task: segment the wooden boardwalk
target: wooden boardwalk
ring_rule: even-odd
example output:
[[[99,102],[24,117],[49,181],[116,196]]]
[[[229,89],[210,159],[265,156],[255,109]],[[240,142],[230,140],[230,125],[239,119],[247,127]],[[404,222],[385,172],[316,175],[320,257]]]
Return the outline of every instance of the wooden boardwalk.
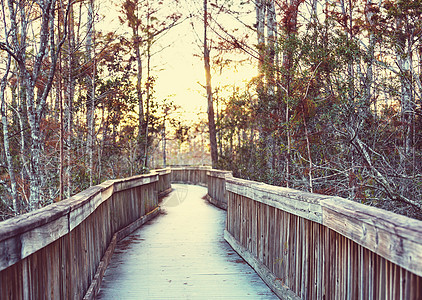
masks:
[[[223,237],[226,212],[209,204],[201,198],[208,192],[204,187],[173,184],[174,190],[163,202],[163,213],[120,242],[117,247],[103,279],[97,299],[278,299],[254,271],[225,241]]]

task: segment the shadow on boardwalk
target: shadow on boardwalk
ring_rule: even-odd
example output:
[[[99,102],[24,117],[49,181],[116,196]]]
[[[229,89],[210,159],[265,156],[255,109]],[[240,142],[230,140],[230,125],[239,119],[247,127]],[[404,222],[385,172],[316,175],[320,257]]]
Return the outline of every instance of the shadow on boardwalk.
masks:
[[[206,188],[189,185],[174,185],[175,190],[163,201],[163,213],[120,242],[117,247],[103,279],[98,299],[249,299],[278,299],[248,264],[224,241],[223,234],[226,212],[209,204],[201,198],[206,194]]]

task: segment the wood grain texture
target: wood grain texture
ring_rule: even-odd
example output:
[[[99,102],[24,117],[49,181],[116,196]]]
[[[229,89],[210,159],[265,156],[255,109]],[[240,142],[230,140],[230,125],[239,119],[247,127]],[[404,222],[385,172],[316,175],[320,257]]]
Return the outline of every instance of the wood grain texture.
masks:
[[[69,201],[65,202],[56,203],[52,204],[45,207],[26,214],[17,216],[1,222],[0,231],[0,243],[4,240],[30,230],[37,227],[47,224],[52,221],[61,217],[68,214],[70,210]]]
[[[166,169],[153,170],[159,175],[159,179],[157,184],[158,198],[162,198],[169,194],[172,190],[171,185],[171,170],[170,168],[166,168]]]
[[[343,199],[334,197],[322,202],[323,210],[323,221],[324,225],[330,228],[379,255],[419,276],[422,276],[422,222],[377,209]]]
[[[55,241],[69,232],[69,225],[67,216],[64,216],[57,219],[46,224],[33,229],[24,233],[20,236],[21,254],[21,258],[24,258]]]
[[[135,176],[128,178],[115,181],[114,184],[115,192],[123,191],[129,189],[135,188],[139,186],[145,185],[150,183],[158,181],[159,177],[159,175],[155,173],[151,173],[151,175],[141,175]]]
[[[209,195],[207,193],[206,198],[206,200],[215,206],[220,208],[224,210],[227,210],[227,204],[223,202],[217,200],[213,198]]]
[[[108,181],[102,184],[88,189],[68,199],[28,214],[2,222],[0,228],[0,299],[81,299],[95,276],[97,269],[114,233],[144,215],[154,210],[158,204],[158,193],[157,189],[158,173],[119,180]]]
[[[108,247],[99,264],[95,274],[88,289],[83,298],[85,300],[90,300],[95,298],[99,291],[101,285],[102,279],[111,260],[117,243],[118,242],[146,223],[151,220],[155,217],[160,214],[160,208],[158,207],[146,215],[145,215],[140,218],[126,227],[114,234],[112,239]]]
[[[228,231],[224,231],[224,238],[237,253],[252,267],[273,291],[279,297],[282,299],[296,300],[300,299],[300,298],[280,282],[278,278],[263,264],[258,260],[257,260],[255,256],[251,255],[249,251],[242,246]]]
[[[421,299],[422,295],[420,269],[422,265],[422,243],[421,226],[422,222],[339,198],[305,193],[232,178],[226,178],[227,200],[227,222],[226,229],[231,238],[241,247],[246,256],[250,256],[275,276],[283,286],[302,299]]]
[[[208,185],[208,198],[227,206],[226,230],[242,253],[258,263],[257,267],[294,295],[306,299],[422,299],[422,222],[339,198],[307,193],[234,178],[226,172],[201,167],[160,170],[149,175],[137,176],[125,179],[108,181],[79,193],[71,198],[25,215],[0,223],[0,299],[81,299],[94,278],[98,282],[102,273],[97,270],[105,265],[103,258],[116,232],[126,232],[129,224],[157,208],[159,194],[169,191],[171,180]]]
[[[187,197],[181,202],[163,201],[163,213],[117,244],[111,263],[107,270],[97,299],[255,299],[269,300],[277,298],[247,263],[239,257],[235,251],[224,240],[223,234],[225,223],[225,211],[218,209],[202,199],[207,190],[201,186],[183,185],[176,184],[174,193],[169,195],[170,199],[182,193]]]
[[[226,178],[232,177],[232,172],[228,171],[222,171],[213,169],[205,171],[207,175],[208,189],[207,198],[209,202],[216,206],[221,208],[227,210],[226,182]]]
[[[192,184],[196,185],[207,186],[208,180],[207,176],[206,171],[211,169],[211,167],[205,166],[199,166],[195,167],[171,167],[171,183],[181,183]]]
[[[268,205],[296,215],[315,222],[322,223],[322,208],[319,202],[326,198],[323,196],[309,193],[286,188],[272,186],[265,184],[234,178],[226,178],[226,190],[243,196]]]

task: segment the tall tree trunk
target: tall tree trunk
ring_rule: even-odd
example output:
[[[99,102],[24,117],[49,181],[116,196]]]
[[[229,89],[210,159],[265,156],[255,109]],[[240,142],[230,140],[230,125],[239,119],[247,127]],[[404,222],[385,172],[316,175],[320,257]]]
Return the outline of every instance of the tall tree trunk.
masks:
[[[374,81],[374,74],[375,52],[375,48],[377,40],[375,34],[375,24],[373,19],[374,15],[372,6],[374,5],[371,0],[367,0],[366,3],[365,15],[368,23],[369,41],[368,49],[366,54],[367,58],[367,67],[366,76],[364,79],[363,89],[364,101],[364,107],[366,116],[369,117],[371,114],[370,108],[373,100],[373,116],[377,119],[377,107],[376,96],[372,100],[373,90],[372,92]],[[379,0],[377,5],[380,8],[382,4],[382,0]]]
[[[211,81],[210,58],[210,48],[208,44],[207,30],[208,26],[208,1],[204,0],[204,61],[206,84],[207,101],[208,107],[207,105],[208,121],[211,153],[212,167],[216,168],[218,160],[218,154],[216,136],[216,129],[214,113],[213,100]]]
[[[265,167],[265,177],[270,181],[273,174],[275,147],[274,146],[275,142],[272,135],[273,129],[273,119],[267,115],[273,115],[272,106],[272,102],[274,99],[275,90],[274,69],[275,45],[275,35],[276,29],[274,4],[272,0],[259,0],[255,2],[256,8],[256,24],[258,44],[258,77],[257,90],[259,105],[263,110],[263,114],[265,114],[266,122],[259,122],[259,135],[262,143],[263,159],[261,162]],[[267,28],[267,45],[266,43],[265,28]]]
[[[256,0],[255,4],[256,14],[256,29],[257,33],[258,65],[258,77],[257,90],[259,105],[264,107],[265,95],[264,83],[265,75],[265,23],[266,9],[265,0]],[[261,140],[265,140],[265,126],[263,122],[259,122],[259,136]]]
[[[277,30],[276,13],[275,11],[274,0],[267,0],[266,4],[267,18],[267,39],[266,54],[267,52],[266,59],[266,74],[267,92],[271,98],[275,95],[275,62],[276,50]]]
[[[41,123],[41,116],[33,113],[34,105],[34,98],[35,98],[33,89],[27,88],[26,96],[27,100],[28,119],[31,133],[31,150],[30,167],[29,174],[30,188],[29,209],[33,210],[39,207],[39,204],[41,200],[41,191],[42,187],[41,180],[41,168],[42,144],[40,123]],[[26,88],[31,85],[31,79],[27,77],[24,79]]]
[[[266,23],[267,32],[267,40],[265,65],[266,85],[266,96],[268,100],[266,104],[270,106],[270,112],[273,117],[276,113],[275,108],[275,71],[276,40],[277,30],[276,16],[274,2],[273,0],[266,0],[267,24]],[[267,169],[269,172],[271,183],[274,184],[273,179],[274,175],[275,159],[277,152],[275,138],[273,134],[276,120],[272,120],[273,118],[271,118],[270,128],[269,133],[265,135],[266,160]]]
[[[291,152],[292,142],[290,112],[291,108],[290,104],[291,90],[291,86],[293,67],[293,49],[287,48],[283,54],[283,65],[285,76],[284,74],[285,90],[285,101],[286,105],[285,110],[285,123],[287,124],[286,129],[287,142],[286,165],[286,186],[290,188],[291,162]],[[283,26],[288,38],[294,38],[297,33],[297,18],[298,14],[299,6],[302,2],[301,0],[290,0],[288,11],[290,12],[288,16],[286,16]]]
[[[23,77],[23,81],[25,89],[27,110],[31,139],[31,152],[29,172],[30,189],[29,208],[31,210],[38,208],[41,201],[42,191],[42,176],[41,165],[43,150],[43,144],[41,128],[41,124],[44,112],[47,97],[51,89],[56,68],[57,58],[58,52],[50,50],[51,65],[48,74],[48,80],[42,89],[38,88],[37,99],[35,93],[36,82],[45,74],[42,69],[48,49],[56,49],[54,34],[54,23],[55,1],[46,1],[41,4],[40,8],[42,13],[41,18],[39,48],[33,65],[32,72],[27,69],[25,65],[20,66]]]
[[[68,29],[68,43],[67,66],[67,73],[66,96],[66,104],[67,102],[66,113],[67,127],[65,131],[66,133],[66,155],[65,159],[67,163],[65,173],[66,183],[66,187],[65,194],[68,199],[72,193],[72,151],[73,113],[73,105],[75,90],[75,79],[72,73],[74,65],[75,39],[73,6],[74,5],[70,6]]]
[[[95,51],[94,46],[94,0],[90,0],[88,7],[87,22],[88,30],[87,28],[86,48],[87,62],[92,66],[89,74],[86,79],[87,83],[87,91],[86,114],[86,125],[88,130],[87,141],[87,150],[89,174],[89,183],[91,187],[93,184],[93,176],[94,172],[93,168],[94,136],[94,130],[95,132],[94,123],[95,99],[95,64],[94,59],[95,55],[93,52]]]
[[[400,74],[401,92],[401,114],[403,126],[403,152],[402,163],[405,169],[408,160],[410,160],[412,152],[412,129],[414,114],[414,107],[412,89],[412,78],[411,74],[412,70],[412,44],[410,40],[408,40],[407,35],[401,32],[408,30],[407,29],[403,19],[399,18],[397,21],[398,39],[396,51],[397,55],[397,62]],[[402,16],[402,18],[406,18],[406,16]]]
[[[139,30],[138,25],[132,28],[133,32],[135,53],[137,65],[137,81],[136,88],[137,94],[139,115],[138,128],[138,145],[139,157],[141,172],[145,172],[142,170],[146,169],[145,160],[146,137],[145,135],[146,129],[146,125],[143,100],[142,85],[143,69],[141,53],[142,38],[139,34]]]
[[[148,32],[147,49],[147,73],[146,96],[146,108],[145,123],[144,136],[145,134],[144,155],[145,166],[146,170],[148,167],[149,153],[149,148],[148,150],[149,145],[148,138],[149,133],[150,113],[151,90],[151,86],[153,82],[153,80],[151,76],[151,59],[152,55],[151,52],[151,48],[153,36],[151,36]],[[148,26],[149,28],[149,24],[150,18],[148,15]]]
[[[307,149],[308,158],[309,162],[308,161],[309,168],[308,172],[309,184],[309,192],[313,193],[313,164],[311,152],[311,148],[309,136],[308,127],[305,115],[305,109],[303,103],[302,105],[302,109],[304,126],[305,134]]]
[[[63,200],[64,198],[64,187],[65,183],[64,176],[65,166],[64,143],[65,138],[64,121],[64,112],[62,94],[62,85],[60,81],[58,88],[59,89],[58,94],[59,107],[60,121],[60,168],[59,173],[60,181],[59,186],[60,184],[59,191],[59,201]],[[59,62],[60,66],[59,68],[61,72],[61,58]]]
[[[11,63],[11,57],[12,56],[8,55],[5,73],[1,81],[0,88],[1,112],[2,123],[3,129],[3,139],[4,149],[10,181],[10,189],[12,200],[12,209],[14,214],[16,215],[19,213],[18,208],[18,196],[16,179],[12,156],[10,150],[10,145],[8,124],[7,111],[7,106],[5,98],[5,91],[9,72]]]
[[[60,52],[58,59],[58,69],[59,73],[57,87],[56,85],[57,93],[57,97],[56,102],[59,102],[59,112],[60,132],[60,136],[59,157],[60,155],[59,164],[59,196],[58,201],[63,200],[64,196],[64,184],[65,186],[64,178],[65,162],[64,147],[65,135],[64,122],[64,118],[63,97],[62,99],[63,91],[63,78],[62,73],[63,75],[62,60],[62,52]],[[59,7],[58,12],[57,26],[58,34],[59,39],[61,39],[61,29],[60,29],[64,19],[63,12],[63,7]]]
[[[102,133],[102,137],[97,152],[97,162],[98,160],[97,174],[98,182],[102,182],[102,170],[103,154],[105,145],[107,140],[108,140],[109,116],[105,117],[105,109],[106,108],[102,107],[101,112],[101,120],[99,124],[103,128],[101,129]],[[114,143],[114,138],[113,141]]]
[[[256,24],[258,44],[257,46],[258,50],[258,80],[259,78],[258,87],[258,94],[262,94],[264,89],[264,78],[265,70],[264,66],[265,54],[265,21],[266,9],[265,0],[256,0]]]
[[[346,28],[345,27],[347,39],[349,41],[353,41],[354,38],[352,28],[353,30],[353,9],[351,0],[348,0],[348,7],[349,11],[347,11],[347,8],[345,2],[347,0],[341,0],[340,5],[341,3],[342,16],[343,14],[343,19],[347,20],[349,21],[345,24]],[[354,98],[355,94],[354,77],[354,59],[350,59],[348,62],[347,67],[347,71],[348,75],[347,79],[348,85],[348,92],[349,102],[352,102]]]
[[[359,57],[347,57],[347,77],[346,81],[348,90],[347,95],[347,101],[348,105],[356,105],[355,100],[356,91],[355,90],[355,66],[356,64],[359,77],[360,65]],[[351,0],[341,0],[341,11],[344,20],[348,20],[344,22],[346,37],[348,44],[346,47],[353,43],[354,39],[353,28],[353,8]],[[349,174],[349,178],[356,178],[357,169],[356,162],[356,156],[355,149],[350,146],[347,151],[345,147],[343,151],[347,153],[347,159],[350,163],[351,166]],[[350,114],[348,122],[355,128],[363,124],[360,120],[362,112],[362,108],[358,106],[359,112],[354,114]],[[356,198],[357,184],[357,180],[348,180],[349,188],[349,198],[354,199]]]

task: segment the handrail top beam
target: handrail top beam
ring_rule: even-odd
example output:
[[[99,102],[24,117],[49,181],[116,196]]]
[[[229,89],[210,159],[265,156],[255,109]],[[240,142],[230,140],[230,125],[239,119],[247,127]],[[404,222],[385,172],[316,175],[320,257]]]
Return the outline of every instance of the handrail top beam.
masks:
[[[127,187],[133,183],[141,185],[153,182],[158,181],[158,173],[152,171],[150,174],[146,174],[134,176],[128,178],[112,180],[108,180],[100,184],[88,188],[66,199],[59,202],[50,204],[42,208],[0,222],[0,242],[12,237],[23,233],[44,225],[60,218],[76,210],[90,201],[97,195],[109,189],[112,189],[111,193],[120,191],[131,187]]]

